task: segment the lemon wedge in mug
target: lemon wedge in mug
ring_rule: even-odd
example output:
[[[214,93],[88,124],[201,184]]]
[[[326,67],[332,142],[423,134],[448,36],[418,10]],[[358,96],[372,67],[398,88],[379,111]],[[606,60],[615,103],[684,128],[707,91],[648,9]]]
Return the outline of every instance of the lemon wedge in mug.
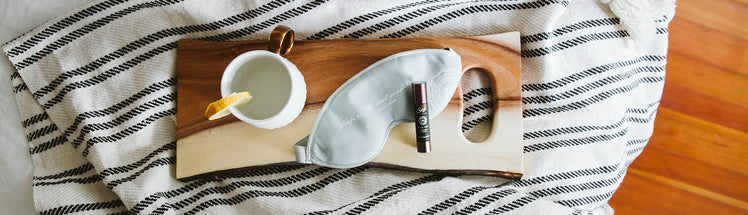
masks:
[[[240,92],[238,93],[234,93],[230,95],[219,100],[209,104],[206,110],[205,115],[209,120],[214,120],[225,116],[230,114],[229,107],[233,107],[240,108],[252,99],[252,97],[249,92]]]

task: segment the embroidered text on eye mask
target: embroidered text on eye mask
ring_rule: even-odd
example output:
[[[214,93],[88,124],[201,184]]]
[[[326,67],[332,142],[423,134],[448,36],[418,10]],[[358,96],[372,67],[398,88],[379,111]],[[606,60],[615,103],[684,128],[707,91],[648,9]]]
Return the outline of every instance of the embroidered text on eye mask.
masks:
[[[339,87],[328,99],[320,111],[309,136],[298,142],[294,147],[297,161],[304,163],[310,163],[337,168],[349,168],[364,164],[375,158],[385,143],[391,128],[400,123],[414,121],[414,113],[411,82],[426,82],[430,84],[427,90],[429,107],[428,108],[429,118],[433,118],[446,107],[457,87],[461,73],[461,58],[455,52],[448,49],[425,49],[402,52],[388,57],[371,65]]]

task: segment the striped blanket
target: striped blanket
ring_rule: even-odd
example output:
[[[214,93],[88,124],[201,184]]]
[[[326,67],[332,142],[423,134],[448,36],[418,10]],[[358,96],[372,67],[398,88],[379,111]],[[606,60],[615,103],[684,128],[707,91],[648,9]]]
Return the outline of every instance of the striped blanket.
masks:
[[[342,213],[413,214],[457,213],[612,214],[607,203],[622,181],[628,166],[642,150],[652,133],[654,118],[664,83],[667,45],[667,26],[673,15],[673,4],[668,0],[569,1],[565,0],[410,0],[406,1],[326,0],[210,1],[188,0],[104,0],[60,17],[4,45],[3,50],[18,71],[11,78],[34,164],[33,191],[36,209],[42,214],[81,213],[254,214],[337,214]],[[219,41],[265,39],[274,26],[281,24],[295,28],[297,39],[314,40],[337,38],[380,38],[483,35],[514,31],[521,32],[522,77],[525,174],[521,181],[479,176],[451,176],[362,167],[347,169],[333,169],[317,166],[273,167],[186,182],[177,181],[174,176],[176,91],[175,65],[177,40],[184,38]],[[466,105],[464,131],[468,136],[481,136],[491,118],[486,102],[490,92],[478,73],[464,78]]]

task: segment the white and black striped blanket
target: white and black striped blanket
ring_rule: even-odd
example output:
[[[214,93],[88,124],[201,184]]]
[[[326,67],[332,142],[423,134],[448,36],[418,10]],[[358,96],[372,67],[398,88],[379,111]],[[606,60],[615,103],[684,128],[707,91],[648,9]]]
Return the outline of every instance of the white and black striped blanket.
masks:
[[[653,120],[664,83],[667,45],[667,26],[673,15],[672,7],[659,10],[627,4],[634,0],[594,1],[539,0],[439,0],[379,1],[272,0],[266,1],[132,0],[105,0],[60,17],[4,45],[3,50],[18,71],[12,75],[13,88],[29,143],[34,165],[33,191],[36,209],[42,214],[74,213],[262,214],[331,213],[414,214],[455,213],[613,214],[607,203],[622,181],[628,166],[642,150],[652,133]],[[338,38],[373,38],[482,35],[514,31],[521,31],[522,55],[525,175],[522,180],[475,176],[449,176],[371,168],[333,169],[316,166],[276,167],[181,183],[174,178],[176,93],[175,62],[177,39],[188,38],[219,41],[265,39],[273,27],[280,24],[294,27],[298,39],[311,40]],[[485,102],[489,91],[476,78],[466,81],[467,118],[462,128],[469,134],[477,124],[491,120]],[[670,0],[642,0],[646,3]]]

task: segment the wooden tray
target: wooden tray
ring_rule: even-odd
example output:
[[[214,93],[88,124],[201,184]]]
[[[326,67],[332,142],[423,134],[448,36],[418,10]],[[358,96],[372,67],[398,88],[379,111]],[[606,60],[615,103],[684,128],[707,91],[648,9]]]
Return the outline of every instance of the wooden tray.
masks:
[[[329,96],[348,79],[373,63],[395,53],[414,49],[450,47],[462,56],[463,72],[473,69],[482,70],[492,79],[494,118],[492,132],[486,140],[480,143],[470,143],[461,133],[462,109],[462,94],[459,87],[446,109],[431,121],[433,152],[424,154],[416,151],[413,123],[402,124],[393,128],[381,153],[367,165],[409,170],[446,173],[491,175],[509,178],[520,178],[523,172],[522,161],[522,135],[520,53],[519,32],[501,34],[455,38],[437,37],[393,39],[341,39],[314,41],[295,41],[292,52],[284,56],[296,65],[303,75],[307,86],[306,106],[299,117],[287,126],[272,130],[266,130],[253,127],[231,116],[209,122],[203,115],[208,104],[220,98],[220,79],[225,68],[233,58],[247,51],[265,49],[266,41],[214,42],[190,40],[179,40],[177,56],[178,90],[177,109],[177,162],[176,177],[181,180],[188,180],[202,175],[235,171],[271,165],[296,165],[293,149],[293,144],[308,135],[319,110]]]

